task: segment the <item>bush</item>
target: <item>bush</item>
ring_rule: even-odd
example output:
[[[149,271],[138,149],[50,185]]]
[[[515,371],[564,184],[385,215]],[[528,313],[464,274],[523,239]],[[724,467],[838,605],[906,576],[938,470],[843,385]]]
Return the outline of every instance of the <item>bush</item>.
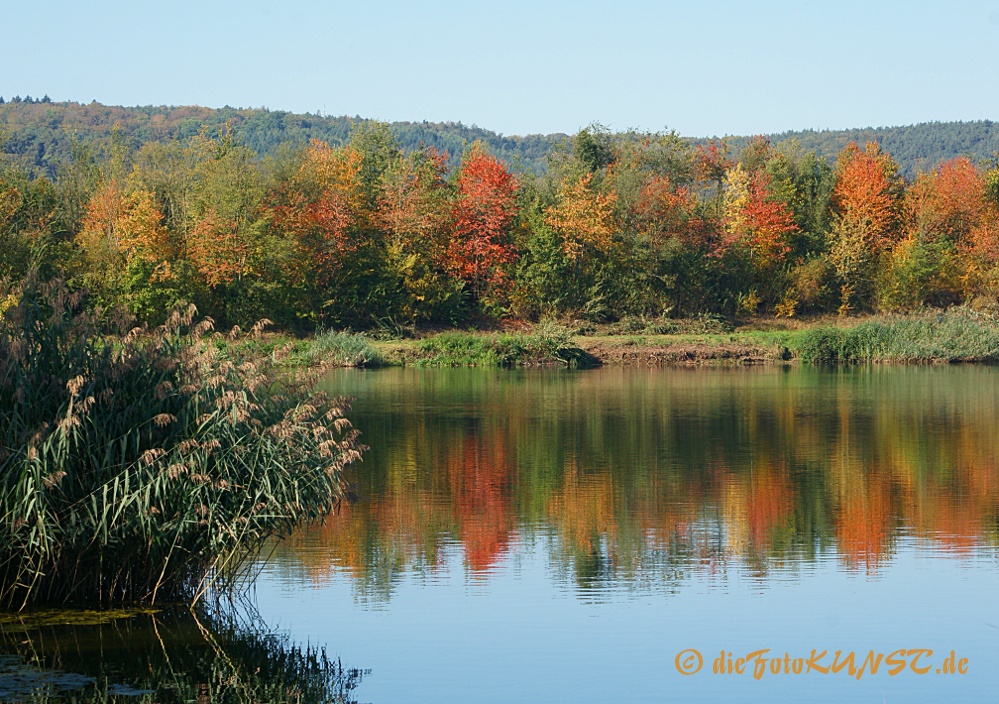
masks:
[[[373,348],[364,335],[351,333],[319,330],[311,341],[307,343],[304,350],[295,356],[295,360],[311,364],[328,364],[339,367],[361,367],[380,366],[385,362],[379,353]]]
[[[278,375],[267,357],[236,358],[213,343],[210,319],[193,324],[194,309],[174,313],[165,325],[151,332],[135,330],[125,334],[120,321],[102,321],[120,335],[100,334],[97,317],[82,311],[83,294],[70,292],[63,283],[28,280],[14,294],[18,302],[7,309],[0,322],[0,547],[0,606],[18,606],[37,601],[152,602],[161,599],[196,601],[209,589],[235,585],[248,556],[271,536],[288,532],[296,523],[326,515],[342,495],[341,469],[361,456],[342,401],[309,394],[311,379]]]
[[[808,330],[798,338],[795,351],[803,362],[815,364],[835,364],[841,362],[851,361],[847,343],[848,333],[844,330],[837,328],[818,328]]]

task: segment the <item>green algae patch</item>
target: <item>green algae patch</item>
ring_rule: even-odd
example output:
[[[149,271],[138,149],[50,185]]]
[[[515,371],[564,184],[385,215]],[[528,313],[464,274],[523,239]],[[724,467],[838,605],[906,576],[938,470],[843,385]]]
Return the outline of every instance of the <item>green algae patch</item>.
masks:
[[[117,620],[133,618],[142,615],[151,615],[161,613],[162,609],[139,608],[135,609],[100,610],[80,609],[49,609],[11,613],[0,613],[0,630],[7,632],[25,632],[51,626],[91,626],[107,624]]]

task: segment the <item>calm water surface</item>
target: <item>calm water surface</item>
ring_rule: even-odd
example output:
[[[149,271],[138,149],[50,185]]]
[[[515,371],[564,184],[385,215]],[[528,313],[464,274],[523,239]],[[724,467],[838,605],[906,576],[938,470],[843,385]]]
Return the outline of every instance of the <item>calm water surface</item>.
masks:
[[[302,531],[280,547],[264,569],[256,590],[261,616],[299,642],[323,643],[351,666],[370,668],[355,696],[369,702],[994,701],[999,684],[999,561],[999,370],[978,367],[823,370],[802,369],[527,371],[427,370],[342,371],[327,379],[327,390],[357,397],[352,417],[371,450],[350,478],[356,499],[325,525]],[[736,658],[767,647],[777,656],[808,657],[812,651],[857,653],[857,667],[871,650],[932,649],[930,673],[888,675],[884,662],[877,675],[817,674],[715,675],[711,665],[723,650]],[[676,655],[691,647],[703,654],[704,668],[690,677],[677,673]],[[968,661],[968,674],[936,675],[951,650]]]
[[[194,623],[190,614],[142,616],[94,626],[0,626],[1,648],[89,678],[100,692],[156,691],[148,701],[270,701],[278,692],[301,691],[302,701],[421,702],[995,702],[999,688],[999,370],[981,367],[822,369],[511,371],[401,369],[336,372],[324,383],[328,391],[357,397],[351,417],[371,449],[350,476],[353,499],[337,515],[282,542],[261,569],[254,592],[259,619]],[[928,674],[898,673],[831,674],[764,674],[712,674],[713,662],[723,651],[734,659],[761,649],[792,659],[827,650],[819,666],[832,665],[834,651],[855,652],[858,668],[868,653],[931,648]],[[703,669],[688,677],[676,671],[677,654],[690,648],[702,653]],[[0,700],[26,676],[0,657]],[[935,674],[951,651],[967,661],[967,674]],[[75,685],[71,679],[46,684],[52,696]]]

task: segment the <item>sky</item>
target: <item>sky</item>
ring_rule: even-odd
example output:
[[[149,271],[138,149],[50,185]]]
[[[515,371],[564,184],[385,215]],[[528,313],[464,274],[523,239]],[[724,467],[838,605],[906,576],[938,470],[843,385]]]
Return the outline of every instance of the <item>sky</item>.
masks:
[[[116,105],[225,105],[393,120],[461,121],[506,134],[573,132],[595,121],[614,129],[675,130],[686,137],[776,133],[789,130],[903,125],[929,121],[999,119],[999,0],[950,2],[702,0],[697,2],[505,0],[501,2],[257,0],[239,2],[4,0],[0,52],[0,97],[20,95]]]

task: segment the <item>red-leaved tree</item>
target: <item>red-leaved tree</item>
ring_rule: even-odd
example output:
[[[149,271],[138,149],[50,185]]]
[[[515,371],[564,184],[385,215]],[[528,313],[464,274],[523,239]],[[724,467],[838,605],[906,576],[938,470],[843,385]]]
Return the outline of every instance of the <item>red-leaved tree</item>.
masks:
[[[457,176],[457,192],[451,211],[452,229],[446,265],[452,274],[464,280],[475,294],[480,297],[497,286],[505,278],[503,266],[515,260],[516,252],[509,238],[509,231],[516,215],[516,192],[520,184],[501,162],[480,148],[475,148],[463,160]]]

